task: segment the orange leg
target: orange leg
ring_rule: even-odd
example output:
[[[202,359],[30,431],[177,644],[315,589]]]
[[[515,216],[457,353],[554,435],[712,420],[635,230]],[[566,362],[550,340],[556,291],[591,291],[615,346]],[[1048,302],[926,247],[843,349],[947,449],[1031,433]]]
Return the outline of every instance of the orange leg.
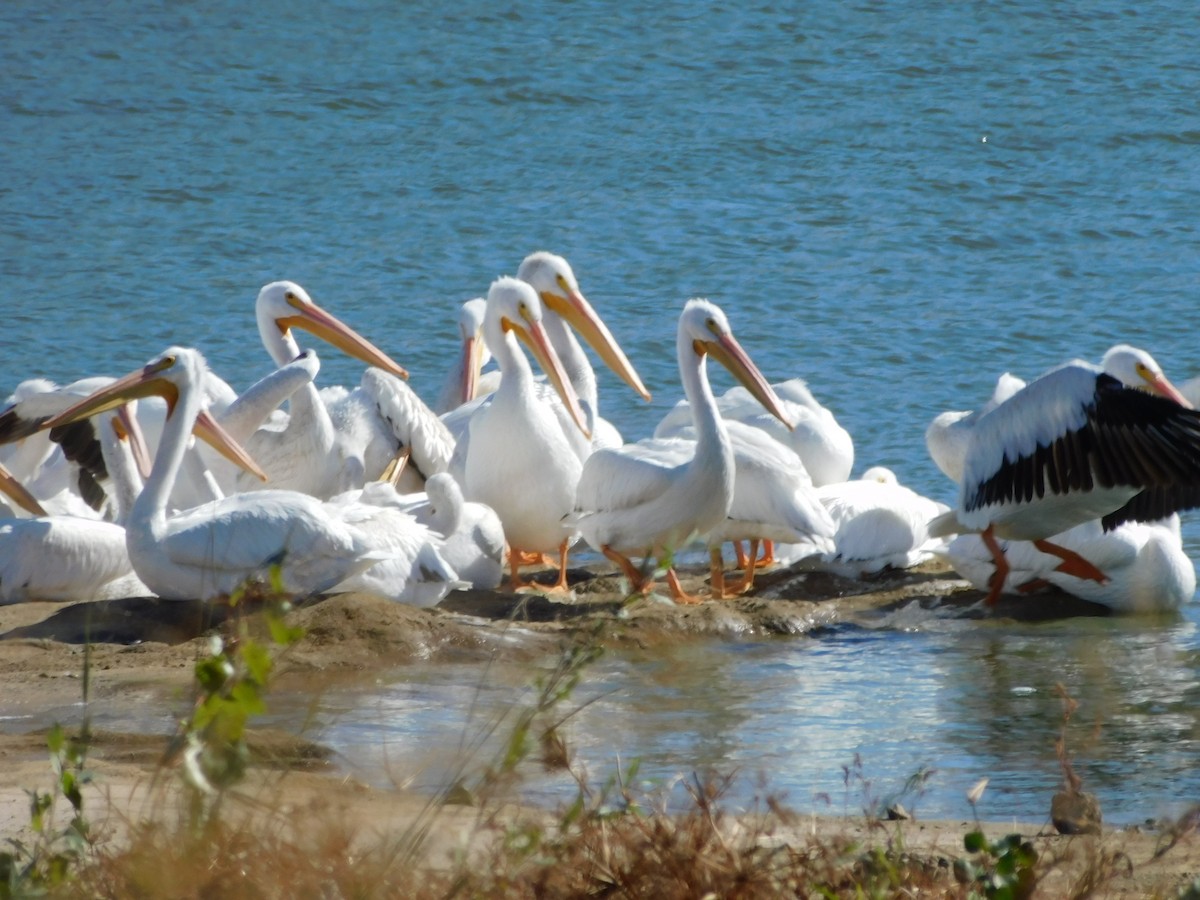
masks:
[[[1036,578],[1024,583],[1017,588],[1018,592],[1024,594],[1030,594],[1043,589],[1052,587],[1051,583],[1044,579]]]
[[[734,541],[732,542],[736,558],[736,568],[741,569],[745,569],[748,564],[747,556],[741,541]]]
[[[703,601],[703,598],[693,595],[687,594],[683,589],[674,568],[670,568],[667,572],[667,581],[673,601],[677,604],[697,604]]]
[[[519,564],[524,566],[533,565],[538,565],[549,566],[554,565],[554,561],[552,557],[545,553],[532,551],[515,551],[517,555]]]
[[[1010,570],[1004,552],[995,538],[993,525],[989,525],[981,534],[981,538],[993,557],[995,569],[989,581],[989,592],[986,599],[987,606],[993,606],[997,603]]]
[[[763,553],[762,557],[758,560],[757,565],[764,568],[775,564],[774,547],[774,540],[766,539],[762,541]]]
[[[1109,579],[1098,568],[1075,552],[1061,546],[1045,540],[1034,540],[1034,546],[1042,552],[1059,558],[1063,561],[1055,570],[1082,579],[1091,580],[1104,585]]]
[[[653,585],[653,578],[648,578],[625,556],[607,545],[601,545],[601,552],[609,559],[618,565],[630,583],[631,592],[646,594]]]
[[[724,577],[722,552],[719,546],[710,549],[710,577],[711,591],[713,599],[725,599],[733,595],[726,591]],[[735,541],[733,546],[740,547],[739,542]]]
[[[545,593],[564,593],[569,591],[566,580],[566,562],[570,541],[564,540],[560,547],[560,559],[559,576],[555,583],[549,586],[521,579],[518,571],[523,561],[532,556],[544,558],[545,554],[533,554],[510,547],[509,554],[510,576],[510,586],[512,590],[517,591],[524,589],[530,589]]]
[[[735,596],[740,595],[752,589],[756,567],[760,561],[758,557],[759,539],[751,539],[746,567],[742,577],[731,583],[727,587],[725,596]]]
[[[559,547],[559,577],[551,588],[555,592],[567,593],[570,589],[567,583],[567,563],[570,541],[565,538]]]

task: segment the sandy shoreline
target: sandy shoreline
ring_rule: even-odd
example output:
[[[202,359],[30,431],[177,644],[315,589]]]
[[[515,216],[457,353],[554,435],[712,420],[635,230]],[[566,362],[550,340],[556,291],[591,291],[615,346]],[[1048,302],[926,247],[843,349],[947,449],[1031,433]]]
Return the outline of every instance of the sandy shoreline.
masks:
[[[296,690],[333,680],[367,678],[405,661],[489,659],[498,652],[534,659],[555,651],[565,633],[605,623],[602,641],[648,647],[705,636],[797,635],[832,624],[877,618],[913,603],[953,605],[961,615],[987,615],[973,608],[982,596],[942,567],[934,565],[860,582],[792,569],[764,574],[753,597],[683,608],[651,599],[625,604],[618,580],[604,571],[574,571],[575,600],[559,601],[536,595],[471,590],[450,596],[435,610],[419,610],[368,595],[343,595],[302,604],[289,620],[306,628],[305,638],[288,650],[273,689]],[[28,788],[49,786],[43,725],[28,734],[29,721],[45,722],[46,710],[78,710],[86,635],[90,635],[90,697],[109,704],[179,705],[191,681],[194,662],[208,651],[208,632],[225,627],[228,612],[196,604],[139,599],[81,604],[30,603],[0,607],[0,679],[8,721],[0,724],[0,837],[12,837],[28,824]],[[271,783],[274,797],[286,786],[289,805],[323,809],[322,815],[343,816],[379,835],[403,826],[426,807],[427,797],[359,785],[326,759],[325,750],[299,737],[273,731],[256,735],[257,766],[270,777],[250,779],[258,787]],[[169,719],[155,733],[97,733],[89,757],[98,780],[89,790],[89,815],[116,831],[145,815],[151,786],[171,781],[160,773]],[[1048,823],[987,823],[986,830],[997,835],[1017,830],[1051,852],[1069,848],[1082,859],[1100,847],[1119,847],[1133,863],[1133,875],[1110,885],[1110,896],[1142,896],[1183,884],[1200,874],[1200,848],[1194,840],[1153,861],[1157,834],[1111,830],[1099,839],[1053,836]],[[909,851],[953,860],[970,822],[903,822],[903,843]],[[865,833],[864,819],[802,816],[780,828],[779,841],[838,834],[888,841],[891,831]],[[452,808],[439,814],[429,853],[443,855],[483,837],[471,831],[474,813]],[[1068,597],[1002,605],[999,615],[1048,617],[1098,611]],[[702,584],[702,573],[691,574],[689,590]]]

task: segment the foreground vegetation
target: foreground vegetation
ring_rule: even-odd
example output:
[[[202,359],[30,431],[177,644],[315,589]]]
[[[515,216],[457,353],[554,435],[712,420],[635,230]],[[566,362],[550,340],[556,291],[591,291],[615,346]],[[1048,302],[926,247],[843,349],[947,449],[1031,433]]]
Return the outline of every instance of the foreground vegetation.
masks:
[[[971,824],[945,842],[923,840],[916,822],[886,819],[887,811],[868,799],[859,818],[843,819],[832,829],[789,810],[763,785],[750,809],[734,809],[725,801],[737,775],[693,774],[673,785],[645,786],[632,763],[596,784],[575,764],[562,727],[572,714],[572,694],[603,646],[602,624],[567,641],[555,665],[536,679],[527,699],[478,734],[446,789],[385,830],[288,801],[290,775],[256,767],[250,740],[252,720],[265,711],[273,671],[301,634],[286,623],[286,603],[267,597],[258,615],[234,617],[195,666],[194,704],[165,748],[143,815],[97,826],[87,817],[89,727],[86,719],[73,736],[56,727],[47,736],[54,782],[50,791],[31,791],[29,827],[0,854],[0,897],[552,897],[585,896],[640,897],[1080,897],[1113,895],[1138,868],[1169,853],[1190,853],[1200,813],[1193,812],[1162,832],[1152,858],[1132,859],[1116,840],[1033,838]],[[531,810],[514,803],[521,783],[540,768],[570,772],[576,783],[575,798],[554,812]],[[1200,880],[1192,876],[1149,889],[1154,896],[1200,898]],[[1065,724],[1075,707],[1064,693],[1064,727],[1059,749],[1066,785],[1079,790],[1065,747]],[[928,773],[917,773],[907,787],[918,795]],[[856,767],[845,770],[847,792],[855,788]],[[484,754],[479,748],[499,744],[498,752]],[[87,702],[87,660],[82,685]]]

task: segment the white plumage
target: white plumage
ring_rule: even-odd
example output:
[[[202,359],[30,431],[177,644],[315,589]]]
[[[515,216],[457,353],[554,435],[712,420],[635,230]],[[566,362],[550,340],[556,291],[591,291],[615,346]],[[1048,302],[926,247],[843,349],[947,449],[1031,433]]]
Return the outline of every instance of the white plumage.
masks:
[[[1120,344],[1107,352],[1101,368],[1078,360],[1053,369],[979,418],[972,428],[965,455],[958,508],[932,522],[931,531],[939,536],[962,531],[978,531],[993,554],[996,569],[989,601],[994,603],[1007,576],[1007,565],[996,539],[1036,540],[1039,550],[1061,556],[1063,571],[1103,583],[1105,574],[1080,556],[1045,539],[1091,519],[1102,518],[1107,529],[1124,521],[1157,519],[1200,503],[1200,414],[1190,408],[1146,352]]]
[[[892,471],[884,467],[874,467],[865,471],[860,479],[818,487],[814,492],[834,522],[833,551],[826,550],[809,542],[796,545],[781,545],[776,548],[782,562],[818,555],[819,559],[811,561],[815,567],[852,577],[875,573],[887,567],[904,569],[925,561],[945,542],[930,537],[927,526],[931,519],[948,510],[947,506],[922,496],[899,482]]]
[[[513,588],[527,586],[517,575],[521,552],[560,553],[560,573],[554,589],[566,590],[565,563],[571,537],[561,518],[571,510],[582,465],[565,434],[553,409],[537,397],[529,363],[515,342],[519,335],[535,354],[579,430],[583,430],[584,414],[542,327],[542,306],[533,288],[525,282],[504,276],[493,283],[488,292],[485,337],[503,375],[494,395],[470,417],[462,485],[465,498],[490,505],[501,521],[509,547]]]
[[[762,430],[736,420],[725,420],[724,424],[733,451],[734,467],[733,495],[727,516],[708,532],[707,541],[710,552],[715,598],[744,592],[752,589],[759,542],[804,542],[816,551],[833,552],[835,525],[819,499],[803,464],[795,453]],[[641,452],[660,454],[665,462],[677,464],[685,462],[695,454],[695,427],[678,429],[678,437],[653,439],[639,442]],[[725,542],[751,541],[751,549],[745,576],[734,584],[724,584],[721,547]]]
[[[710,354],[727,366],[773,414],[783,418],[778,399],[735,339],[723,311],[711,301],[695,299],[687,302],[678,323],[676,348],[681,380],[692,411],[696,440],[677,456],[663,453],[653,442],[596,450],[586,461],[576,495],[575,510],[568,518],[590,544],[620,565],[636,591],[647,591],[652,583],[628,560],[629,555],[663,558],[721,525],[729,513],[734,493],[735,467],[733,450],[726,427],[717,413],[704,362]],[[683,593],[673,569],[667,570],[671,592],[677,601],[687,602],[695,599]]]
[[[789,430],[777,419],[767,414],[746,389],[739,386],[727,391],[715,401],[722,417],[759,428],[792,450],[799,456],[815,486],[844,481],[849,477],[854,461],[853,439],[830,412],[815,399],[802,379],[794,378],[771,386],[781,400],[781,408],[795,428]],[[687,427],[690,416],[687,399],[678,402],[656,426],[655,437],[668,437]]]
[[[38,514],[36,518],[0,521],[0,602],[15,602],[35,599],[64,601],[109,599],[150,594],[149,590],[134,574],[126,547],[125,529],[119,524],[89,517]],[[117,518],[129,512],[140,486],[132,454],[112,425],[117,413],[95,416],[108,472],[115,487],[114,505]],[[0,472],[0,490],[10,495],[20,487]],[[21,497],[16,502],[28,506]]]
[[[1010,569],[1000,590],[1005,593],[1027,593],[1047,582],[1073,595],[1123,613],[1148,613],[1175,610],[1193,598],[1196,588],[1196,571],[1182,547],[1178,515],[1154,522],[1126,522],[1107,533],[1096,519],[1051,537],[1054,544],[1066,548],[1089,560],[1107,575],[1103,583],[1058,571],[1062,558],[1039,551],[1031,541],[1008,541],[1002,546]],[[944,554],[956,571],[980,590],[988,590],[995,568],[992,555],[978,534],[963,534],[952,540]]]
[[[299,382],[290,396],[290,414],[273,425],[244,435],[245,447],[269,475],[271,489],[297,490],[323,499],[350,488],[361,487],[367,478],[378,477],[390,453],[373,474],[363,465],[363,437],[347,424],[345,415],[328,407],[327,395],[320,394],[311,380]],[[269,283],[260,290],[255,306],[260,339],[278,368],[290,365],[300,353],[292,329],[302,327],[351,355],[369,364],[402,378],[408,374],[381,351],[331,314],[317,306],[300,286],[287,280]],[[240,490],[255,490],[261,485],[244,476],[237,481]],[[258,408],[264,418],[273,407]]]
[[[325,506],[314,497],[293,491],[274,490],[238,495],[168,516],[168,498],[194,425],[201,416],[202,431],[216,446],[240,464],[254,471],[255,465],[202,409],[201,387],[207,366],[197,351],[176,347],[46,423],[48,427],[88,417],[130,399],[153,393],[170,398],[172,403],[151,474],[126,523],[127,547],[135,572],[155,594],[170,599],[203,599],[230,593],[249,580],[266,580],[271,566],[278,565],[285,591],[303,595],[326,590],[376,562],[382,554],[371,554],[361,533],[330,516]]]

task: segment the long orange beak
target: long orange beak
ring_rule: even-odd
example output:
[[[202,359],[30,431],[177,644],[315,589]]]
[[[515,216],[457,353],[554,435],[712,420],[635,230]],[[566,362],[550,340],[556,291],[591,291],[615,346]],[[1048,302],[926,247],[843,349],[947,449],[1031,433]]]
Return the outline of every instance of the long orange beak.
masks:
[[[201,410],[197,416],[192,432],[211,446],[231,462],[249,472],[264,482],[268,481],[268,476],[241,445],[205,410]]]
[[[707,352],[716,360],[726,367],[733,375],[760,403],[764,408],[778,419],[791,431],[795,425],[789,421],[782,409],[782,402],[760,371],[734,337],[730,334],[716,335],[716,340],[696,341],[696,351],[700,353]]]
[[[46,516],[46,512],[39,502],[7,469],[0,465],[0,491],[11,499],[19,506],[32,515],[39,517]]]
[[[526,317],[520,324],[504,317],[501,325],[506,331],[511,330],[527,345],[543,370],[582,434],[590,440],[591,433],[586,424],[585,417],[577,396],[566,375],[560,360],[547,338],[541,322]]]
[[[148,478],[152,467],[152,462],[144,434],[136,415],[131,408],[131,404],[126,404],[118,408],[116,418],[113,422],[114,429],[119,439],[128,441],[137,470],[143,479]]]
[[[1148,386],[1153,392],[1172,400],[1187,408],[1192,408],[1192,405],[1164,375],[1158,375],[1146,379]]]
[[[408,379],[408,372],[362,336],[331,314],[312,303],[306,303],[297,298],[292,298],[287,301],[296,310],[295,314],[277,319],[276,324],[284,332],[293,327],[304,329],[326,341],[351,356],[371,365],[382,369],[403,379]]]
[[[607,366],[648,402],[651,396],[633,366],[595,310],[581,293],[564,287],[565,296],[552,292],[542,292],[540,296],[544,304],[563,318],[591,345]]]
[[[478,388],[481,371],[484,363],[485,344],[479,335],[475,334],[464,339],[461,352],[459,379],[460,389],[459,403],[466,403],[474,399]]]

